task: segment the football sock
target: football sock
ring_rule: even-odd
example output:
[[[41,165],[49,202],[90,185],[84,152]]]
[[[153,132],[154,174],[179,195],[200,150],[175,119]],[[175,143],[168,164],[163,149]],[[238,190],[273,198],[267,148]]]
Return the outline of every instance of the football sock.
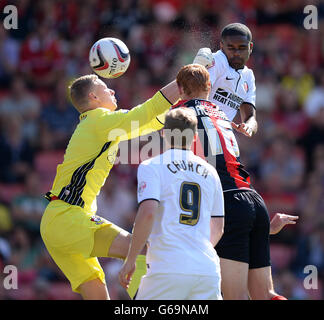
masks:
[[[279,295],[272,297],[271,300],[289,300],[283,296]]]
[[[127,291],[131,299],[132,298],[133,299],[138,289],[142,276],[144,276],[145,275],[147,271],[146,266],[146,256],[144,255],[138,255],[136,261],[136,268],[134,273],[132,276],[132,278],[128,288]]]

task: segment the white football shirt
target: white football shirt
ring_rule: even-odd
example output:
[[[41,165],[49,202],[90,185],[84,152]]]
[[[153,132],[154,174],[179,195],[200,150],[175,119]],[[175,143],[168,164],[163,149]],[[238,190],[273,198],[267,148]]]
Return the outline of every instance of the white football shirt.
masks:
[[[138,203],[150,199],[159,200],[159,208],[156,216],[151,234],[148,240],[149,246],[146,258],[148,266],[147,275],[155,273],[173,273],[205,275],[219,274],[220,270],[218,257],[210,241],[210,219],[214,216],[224,217],[224,203],[221,183],[215,168],[189,150],[171,149],[160,155],[144,161],[140,165],[138,169]]]
[[[209,98],[210,101],[219,106],[225,113],[229,120],[233,120],[242,103],[248,103],[255,107],[256,92],[255,81],[253,71],[246,66],[242,69],[236,70],[232,68],[229,64],[226,56],[221,49],[213,54],[215,65],[208,69],[210,75],[210,79],[212,87]]]

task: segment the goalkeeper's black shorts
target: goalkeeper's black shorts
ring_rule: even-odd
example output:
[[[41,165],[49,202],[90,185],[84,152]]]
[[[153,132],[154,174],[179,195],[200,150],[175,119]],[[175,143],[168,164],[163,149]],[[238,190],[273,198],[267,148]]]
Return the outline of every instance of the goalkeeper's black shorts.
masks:
[[[263,199],[255,190],[235,190],[225,192],[224,191],[225,214],[225,219],[224,234],[218,243],[215,248],[219,257],[236,261],[248,263],[250,269],[270,266],[269,230],[270,226],[269,214]]]

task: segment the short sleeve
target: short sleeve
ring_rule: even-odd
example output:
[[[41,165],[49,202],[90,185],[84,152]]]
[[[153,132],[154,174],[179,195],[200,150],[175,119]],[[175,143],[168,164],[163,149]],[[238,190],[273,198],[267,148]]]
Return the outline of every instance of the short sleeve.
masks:
[[[251,71],[250,75],[248,79],[248,89],[246,97],[244,101],[244,103],[248,103],[253,105],[255,108],[256,98],[256,91],[255,78],[252,70],[249,71]]]
[[[161,184],[160,179],[160,175],[156,167],[149,163],[144,162],[138,167],[137,178],[138,182],[137,195],[138,205],[145,200],[155,200],[160,201]]]
[[[214,65],[208,69],[210,77],[211,85],[213,86],[216,81],[219,77],[219,76],[223,74],[224,70],[224,58],[219,50],[215,53],[213,53],[214,63]]]

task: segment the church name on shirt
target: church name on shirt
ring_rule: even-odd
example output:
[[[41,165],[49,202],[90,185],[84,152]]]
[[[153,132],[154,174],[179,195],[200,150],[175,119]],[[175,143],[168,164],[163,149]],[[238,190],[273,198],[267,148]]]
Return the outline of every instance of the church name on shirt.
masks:
[[[230,93],[226,91],[223,89],[219,88],[216,92],[213,97],[214,100],[219,102],[232,108],[237,110],[241,107],[240,106],[244,101],[243,99],[232,93]]]
[[[175,160],[170,162],[172,163],[167,164],[167,169],[174,174],[176,174],[179,172],[184,171],[188,171],[193,172],[199,175],[200,175],[206,179],[209,173],[209,172],[205,167],[200,164],[194,163],[190,161],[180,160],[179,161]]]

